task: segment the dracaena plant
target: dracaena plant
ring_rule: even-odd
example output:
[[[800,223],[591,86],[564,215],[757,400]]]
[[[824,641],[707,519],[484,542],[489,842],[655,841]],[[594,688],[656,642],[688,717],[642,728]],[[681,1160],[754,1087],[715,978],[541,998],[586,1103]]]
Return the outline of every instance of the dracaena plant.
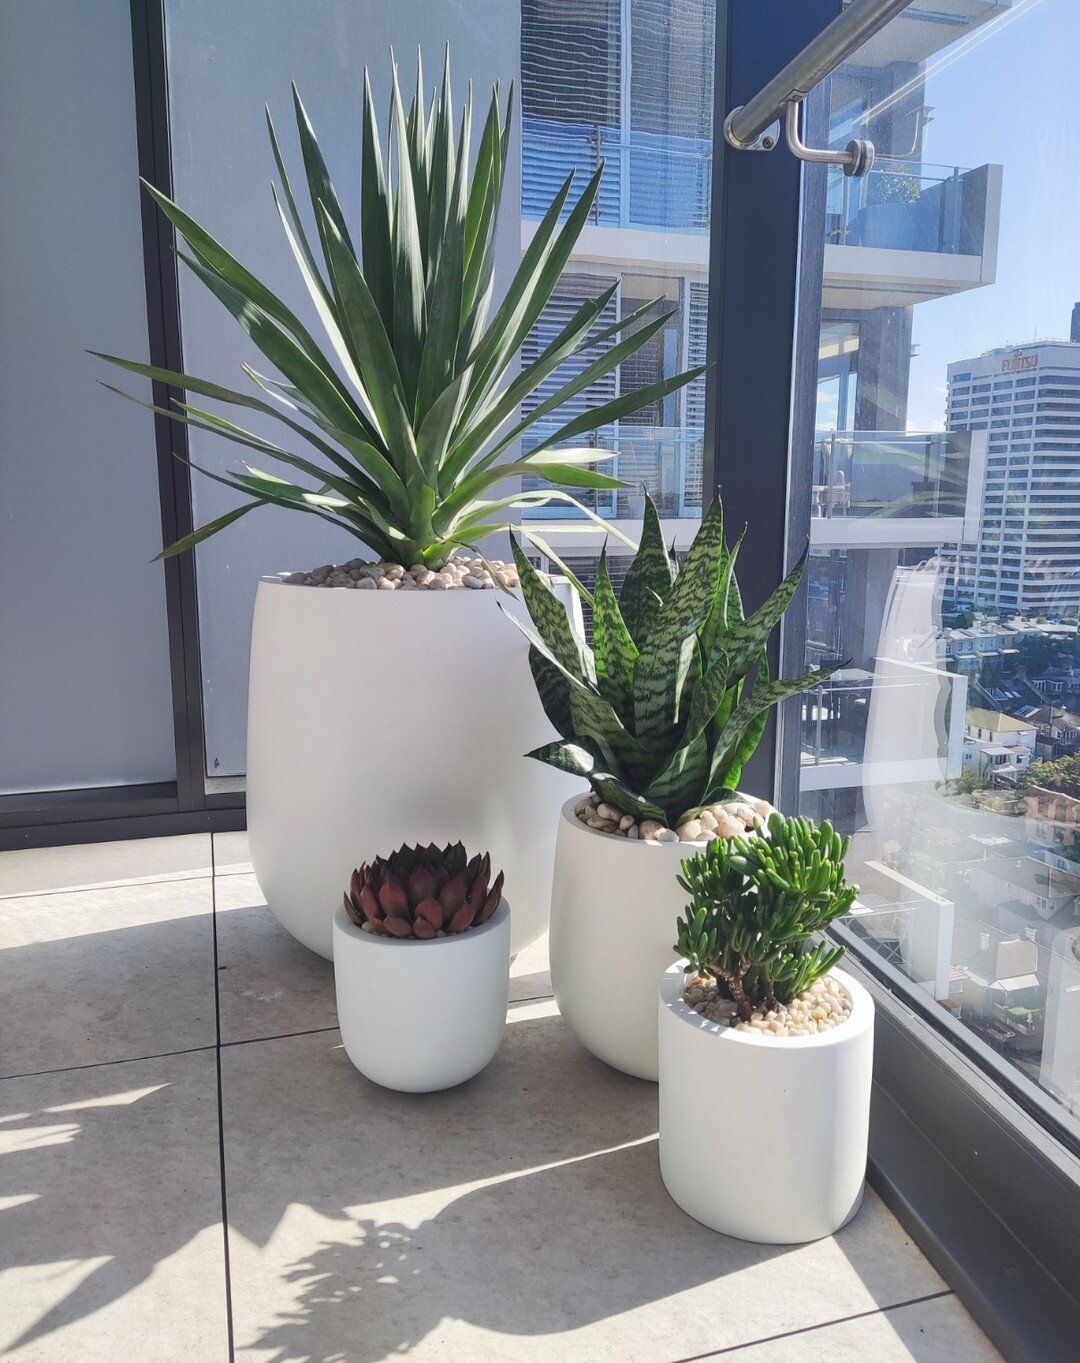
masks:
[[[843,948],[817,939],[820,933],[853,906],[859,888],[847,882],[844,861],[850,840],[842,838],[827,821],[818,825],[803,817],[786,818],[775,812],[769,819],[766,837],[713,840],[702,852],[684,861],[678,881],[691,898],[684,918],[679,918],[676,950],[687,959],[691,973],[712,977],[736,1005],[740,1018],[748,1021],[754,1009],[787,1004],[811,987],[843,957]]]
[[[771,679],[765,652],[769,637],[798,589],[805,568],[806,554],[763,606],[746,618],[734,570],[739,544],[726,545],[721,501],[712,504],[680,568],[665,545],[655,504],[647,498],[640,546],[616,595],[603,551],[592,596],[593,644],[590,649],[557,596],[544,584],[516,541],[512,541],[524,599],[533,624],[515,620],[530,641],[531,670],[545,711],[561,737],[528,755],[586,779],[604,802],[636,818],[654,818],[674,827],[737,790],[742,769],[761,739],[769,711],[776,703],[818,684],[836,669],[825,669],[782,680]]]
[[[209,475],[246,496],[243,503],[165,550],[181,552],[263,504],[314,514],[352,533],[386,560],[438,566],[457,548],[506,527],[511,509],[558,500],[579,505],[565,487],[609,489],[622,484],[589,466],[612,455],[567,444],[691,381],[699,369],[655,383],[569,419],[518,458],[512,452],[525,431],[614,369],[648,342],[667,319],[650,304],[610,325],[597,325],[616,287],[583,304],[534,361],[516,372],[517,352],[546,305],[591,212],[600,187],[601,166],[572,205],[570,175],[543,215],[500,304],[492,310],[495,234],[511,139],[512,91],[503,105],[496,85],[473,155],[471,90],[458,123],[454,117],[448,53],[441,86],[427,106],[421,70],[410,109],[406,109],[394,66],[387,152],[383,152],[367,73],[364,78],[359,221],[350,226],[303,104],[294,86],[295,117],[310,211],[302,213],[269,112],[266,117],[281,190],[273,193],[283,230],[326,336],[322,345],[288,306],[179,206],[149,184],[146,188],[188,246],[180,258],[229,311],[276,372],[269,376],[242,365],[253,390],[242,392],[190,375],[109,356],[101,358],[178,390],[274,418],[284,430],[285,446],[175,395],[165,415],[220,436],[288,470],[285,477],[245,462],[243,471]],[[576,372],[522,417],[518,409],[558,367],[577,356]],[[499,485],[525,475],[549,486],[500,496]]]

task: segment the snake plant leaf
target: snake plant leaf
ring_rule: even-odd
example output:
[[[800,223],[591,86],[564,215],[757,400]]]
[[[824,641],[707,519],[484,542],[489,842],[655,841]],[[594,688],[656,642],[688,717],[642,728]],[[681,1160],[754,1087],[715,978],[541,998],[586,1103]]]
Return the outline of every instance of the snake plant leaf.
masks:
[[[678,811],[674,816],[678,820],[699,801],[709,769],[710,751],[704,732],[700,732],[689,741],[681,744],[652,779],[644,792],[644,797],[669,811]]]
[[[546,558],[559,574],[567,578],[583,601],[592,604],[593,598],[592,593],[587,589],[574,572],[558,553],[554,550],[545,538],[524,524],[520,529],[525,538]]]
[[[744,765],[757,749],[763,737],[769,719],[770,711],[764,710],[748,724],[742,735],[729,749],[718,775],[722,787],[735,789],[739,785]],[[714,718],[720,732],[729,720],[737,699],[734,687],[729,691],[733,704],[722,706]],[[770,676],[767,655],[762,651],[756,661],[756,681],[768,683]]]
[[[578,633],[567,611],[554,592],[540,579],[537,571],[522,550],[515,536],[510,534],[510,544],[518,572],[521,592],[544,647],[576,682],[595,682],[595,669],[585,641]],[[523,629],[521,622],[515,621]]]
[[[612,585],[605,546],[600,555],[592,601],[594,648],[597,684],[602,696],[609,701],[618,713],[629,713],[632,709],[635,664],[639,653],[624,620]]]
[[[573,734],[596,744],[616,771],[625,772],[638,782],[643,782],[652,764],[650,754],[642,749],[611,706],[596,690],[594,677],[591,684],[574,675],[549,648],[542,636],[533,626],[504,611],[538,653],[561,671],[567,682]]]
[[[561,669],[552,663],[539,649],[530,644],[528,657],[530,668],[541,704],[548,718],[557,732],[566,737],[573,735],[573,720],[570,707],[569,684]]]
[[[633,639],[639,650],[646,642],[659,610],[670,594],[675,575],[675,568],[664,541],[658,513],[651,497],[646,496],[641,539],[637,553],[624,578],[619,599],[622,616]]]
[[[634,731],[643,742],[655,746],[668,746],[678,730],[686,685],[698,656],[698,632],[712,606],[724,550],[723,513],[718,501],[709,508],[672,588],[663,611],[650,632],[634,667]]]
[[[802,581],[809,553],[808,547],[795,566],[777,589],[760,608],[744,621],[730,625],[721,637],[721,643],[732,675],[743,676],[753,659],[766,644],[773,630],[790,605]]]
[[[617,776],[609,770],[603,755],[597,746],[583,739],[576,738],[566,742],[554,742],[531,751],[527,756],[544,762],[562,771],[587,779],[602,799],[640,819],[650,818],[662,821],[665,817],[664,810],[635,793]]]
[[[723,778],[726,766],[733,756],[733,750],[753,722],[777,704],[823,682],[847,663],[841,663],[834,666],[809,671],[797,677],[772,681],[759,676],[749,694],[738,704],[716,740],[715,754],[709,775],[709,791],[728,784]]]

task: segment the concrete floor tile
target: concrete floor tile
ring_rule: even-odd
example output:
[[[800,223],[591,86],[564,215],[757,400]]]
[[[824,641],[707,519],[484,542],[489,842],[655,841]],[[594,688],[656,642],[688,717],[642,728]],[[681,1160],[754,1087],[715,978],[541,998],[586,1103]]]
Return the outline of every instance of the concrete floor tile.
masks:
[[[214,883],[217,921],[221,1033],[223,1042],[249,1040],[337,1025],[333,972],[332,964],[296,941],[272,915],[252,873],[219,875]]]
[[[519,953],[511,964],[509,997],[511,1001],[551,997],[552,990],[548,954],[548,937],[546,932],[542,937]]]
[[[32,848],[0,852],[0,898],[81,889],[101,888],[123,884],[197,876],[209,876],[211,868],[210,834],[198,834],[46,848]]]
[[[0,1077],[140,1057],[215,1043],[213,936],[211,881],[205,878],[122,885],[111,888],[6,898],[0,904]]]
[[[506,1040],[487,1071],[454,1091],[422,1096],[397,1095],[370,1084],[351,1068],[333,1033],[228,1048],[223,1054],[223,1089],[237,1357],[267,1363],[294,1359],[374,1363],[407,1348],[411,1359],[538,1361],[613,1359],[654,1363],[748,1342],[939,1291],[943,1282],[872,1193],[854,1222],[833,1239],[791,1249],[748,1245],[708,1232],[677,1209],[663,1190],[656,1159],[656,1086],[624,1077],[595,1061],[574,1042],[550,1002],[511,1005]]]
[[[215,874],[222,875],[253,872],[246,830],[216,833],[212,835],[213,842]]]
[[[111,1363],[118,1358],[157,1363],[225,1363],[228,1357],[217,1129],[216,1070],[212,1052],[0,1081],[0,1356],[12,1363]]]
[[[778,1340],[766,1341],[738,1350],[729,1356],[732,1363],[775,1363],[779,1357],[786,1363],[884,1363],[1002,1363],[1002,1356],[977,1326],[954,1295],[928,1300]]]

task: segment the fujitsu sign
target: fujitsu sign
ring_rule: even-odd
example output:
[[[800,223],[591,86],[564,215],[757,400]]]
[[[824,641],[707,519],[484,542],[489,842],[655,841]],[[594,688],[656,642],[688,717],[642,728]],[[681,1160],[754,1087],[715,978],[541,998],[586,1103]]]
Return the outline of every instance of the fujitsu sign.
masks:
[[[1039,361],[1039,353],[1018,353],[1002,361],[1001,372],[1013,372],[1037,368]]]

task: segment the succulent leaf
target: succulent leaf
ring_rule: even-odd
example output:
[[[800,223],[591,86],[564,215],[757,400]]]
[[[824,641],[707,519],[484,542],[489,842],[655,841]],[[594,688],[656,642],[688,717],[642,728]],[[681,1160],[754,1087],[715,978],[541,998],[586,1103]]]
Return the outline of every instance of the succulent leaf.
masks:
[[[344,899],[347,916],[357,925],[381,935],[429,939],[446,931],[462,932],[489,919],[502,899],[503,875],[501,871],[489,890],[491,865],[488,853],[470,858],[459,841],[442,849],[433,844],[425,846],[404,846],[386,858],[378,858],[354,870]]]

